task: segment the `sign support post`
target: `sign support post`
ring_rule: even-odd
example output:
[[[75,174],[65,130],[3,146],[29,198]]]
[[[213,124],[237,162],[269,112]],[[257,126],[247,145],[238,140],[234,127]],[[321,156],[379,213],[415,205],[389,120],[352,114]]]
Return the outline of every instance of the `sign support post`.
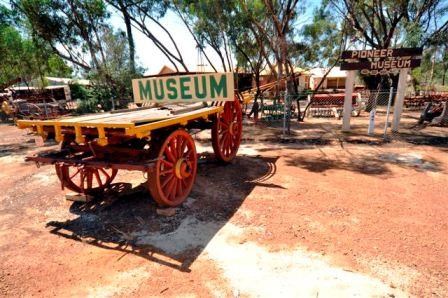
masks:
[[[375,107],[370,111],[369,118],[368,135],[374,135],[375,123],[376,107]]]
[[[345,86],[345,95],[343,111],[343,118],[342,131],[345,132],[349,132],[350,130],[350,120],[352,112],[352,100],[354,83],[355,75],[355,71],[353,70],[349,70],[347,76]]]
[[[386,118],[384,130],[384,138],[386,138],[387,134],[387,129],[389,126],[389,122],[390,110],[393,96],[393,92],[394,88],[392,87],[391,86],[388,101],[386,116]]]
[[[392,125],[392,132],[398,132],[399,125],[403,108],[405,91],[406,87],[406,81],[408,72],[408,68],[405,68],[400,70],[399,79],[397,88],[397,92],[396,99],[394,105],[394,109]]]

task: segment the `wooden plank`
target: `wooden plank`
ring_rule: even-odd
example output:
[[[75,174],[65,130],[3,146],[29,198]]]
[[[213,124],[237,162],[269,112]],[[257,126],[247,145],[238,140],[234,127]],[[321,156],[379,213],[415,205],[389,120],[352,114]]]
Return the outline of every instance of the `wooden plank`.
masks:
[[[84,121],[91,120],[106,118],[112,116],[114,116],[110,113],[100,113],[96,114],[92,114],[80,116],[71,117],[67,117],[59,119],[55,119],[51,121],[56,122],[65,123],[68,122],[72,123],[75,122],[80,122]]]
[[[202,118],[206,118],[210,115],[219,113],[223,110],[223,106],[216,106],[214,107],[209,107],[179,115],[172,118],[141,125],[136,126],[135,128],[128,131],[129,134],[143,135],[153,130],[162,128],[178,124],[185,125],[188,121]]]
[[[157,120],[169,118],[173,116],[169,110],[150,109],[148,110],[143,110],[130,113],[116,114],[112,117],[105,118],[93,120],[83,121],[79,124],[91,124],[95,123],[108,124],[108,123],[121,124],[137,123],[155,121]]]

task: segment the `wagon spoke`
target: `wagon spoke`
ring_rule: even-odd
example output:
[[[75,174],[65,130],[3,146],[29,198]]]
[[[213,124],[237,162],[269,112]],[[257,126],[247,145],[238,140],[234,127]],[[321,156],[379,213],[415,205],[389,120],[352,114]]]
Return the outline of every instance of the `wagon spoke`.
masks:
[[[223,134],[219,141],[217,142],[219,142],[219,146],[222,148],[225,147],[225,139],[227,138],[227,134]]]
[[[80,174],[80,170],[78,167],[77,170],[74,174],[70,176],[70,179],[73,179],[79,172]]]
[[[177,158],[179,158],[183,155],[182,154],[181,150],[182,144],[183,143],[181,138],[179,138],[179,135],[176,139],[176,148]]]
[[[187,179],[182,179],[181,180],[182,187],[187,188],[187,180],[188,179],[190,179],[190,177],[187,178]]]
[[[172,187],[170,188],[170,192],[169,197],[171,200],[175,198],[176,197],[177,187],[177,181],[179,179],[175,177],[173,180]]]
[[[94,174],[98,183],[99,187],[103,187],[103,183],[102,183],[100,175],[98,170],[95,170]]]
[[[170,152],[170,147],[166,147],[164,151],[165,155],[166,155],[167,159],[174,163],[176,159],[175,158],[171,151]]]
[[[181,195],[183,193],[182,184],[182,180],[185,180],[183,179],[177,179],[177,195]]]
[[[167,169],[169,170],[161,171],[160,175],[163,176],[167,175],[168,174],[172,174],[173,172],[173,170],[171,169]]]
[[[173,167],[173,163],[170,162],[165,159],[162,159],[161,162],[163,165],[168,167],[171,168]]]
[[[187,149],[187,145],[188,145],[186,140],[183,140],[180,152],[181,152],[180,156],[187,156],[185,155],[184,154],[186,147]]]
[[[174,175],[171,175],[163,181],[161,185],[162,188],[164,189],[167,184],[174,178]]]
[[[91,171],[86,169],[86,173],[84,177],[85,178],[83,182],[83,189],[90,189],[92,188],[92,184],[93,176]],[[88,186],[86,187],[85,188],[85,183]]]
[[[99,168],[99,169],[106,177],[106,181],[108,181],[111,177],[107,172],[107,171],[102,168]]]
[[[188,149],[184,156],[186,157],[193,158],[194,156],[194,151],[192,149]]]
[[[219,122],[222,124],[220,125],[224,127],[224,129],[228,129],[229,125],[230,124],[228,124],[224,121]]]
[[[173,139],[170,143],[170,148],[171,152],[175,159],[176,160],[177,160],[179,156],[178,157],[177,142],[177,138],[173,138]]]
[[[85,171],[81,171],[80,176],[80,183],[77,185],[82,189],[84,189],[83,184],[84,184],[85,176],[86,175]]]

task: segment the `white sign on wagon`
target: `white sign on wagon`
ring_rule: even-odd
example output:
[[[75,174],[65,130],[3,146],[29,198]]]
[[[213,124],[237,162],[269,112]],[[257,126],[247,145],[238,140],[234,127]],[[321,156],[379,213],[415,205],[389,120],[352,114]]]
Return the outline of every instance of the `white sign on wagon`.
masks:
[[[204,101],[234,101],[234,78],[233,73],[206,73],[204,74],[180,75],[155,77],[136,79],[132,80],[134,99],[136,103],[146,102],[159,103],[191,102]]]

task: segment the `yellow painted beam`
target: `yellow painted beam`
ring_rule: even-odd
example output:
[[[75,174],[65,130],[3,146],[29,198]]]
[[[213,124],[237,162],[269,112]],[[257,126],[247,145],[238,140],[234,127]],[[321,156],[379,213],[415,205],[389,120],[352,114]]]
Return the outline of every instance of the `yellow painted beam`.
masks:
[[[54,126],[55,134],[55,140],[58,142],[62,142],[63,138],[63,136],[61,132],[61,126],[57,125]]]
[[[80,144],[84,143],[85,140],[83,135],[82,134],[82,127],[77,125],[77,126],[73,127],[75,128],[75,139],[76,143]]]
[[[55,131],[55,139],[60,142],[63,138],[62,132],[62,127],[71,127],[75,129],[76,143],[84,143],[85,138],[82,134],[82,128],[96,128],[98,132],[98,144],[104,146],[108,144],[108,141],[105,133],[105,129],[121,128],[125,128],[125,135],[130,136],[134,136],[138,138],[149,137],[152,130],[168,127],[174,125],[179,125],[186,126],[190,120],[201,119],[207,120],[210,115],[217,114],[223,111],[223,106],[212,106],[174,116],[170,118],[156,121],[141,125],[137,125],[131,122],[101,123],[101,119],[98,119],[98,123],[94,122],[73,121],[69,121],[69,118],[63,118],[64,121],[52,120],[19,120],[17,124],[19,128],[23,128],[36,127],[38,134],[45,138],[45,132],[44,127],[49,127],[53,126]]]
[[[106,146],[108,144],[108,140],[105,134],[105,132],[104,127],[97,127],[98,135],[98,139],[97,141],[98,145],[102,146]]]

